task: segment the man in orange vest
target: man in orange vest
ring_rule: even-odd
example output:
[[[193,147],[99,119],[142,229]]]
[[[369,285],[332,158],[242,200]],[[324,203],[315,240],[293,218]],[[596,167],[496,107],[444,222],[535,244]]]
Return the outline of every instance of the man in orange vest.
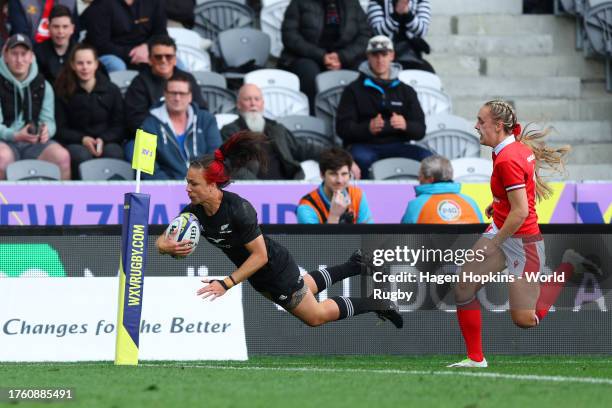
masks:
[[[352,156],[346,151],[338,147],[322,151],[319,162],[320,171],[323,181],[319,187],[303,197],[300,201],[297,210],[298,223],[307,224],[372,223],[372,218],[365,194],[360,188],[349,185],[351,175],[350,170],[353,164]]]
[[[472,198],[460,193],[461,184],[452,182],[453,174],[452,165],[448,159],[438,155],[433,155],[422,160],[419,175],[420,186],[415,186],[416,198],[410,201],[401,222],[406,223],[435,224],[460,224],[483,223],[482,213]]]

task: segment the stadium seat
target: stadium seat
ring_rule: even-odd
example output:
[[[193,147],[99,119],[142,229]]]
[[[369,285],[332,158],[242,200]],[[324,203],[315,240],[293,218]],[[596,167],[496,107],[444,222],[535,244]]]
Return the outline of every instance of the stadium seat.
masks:
[[[451,159],[466,157],[480,157],[480,143],[479,139],[473,132],[467,120],[453,115],[444,115],[428,116],[426,119],[427,132],[425,138],[419,141],[419,145],[423,146],[433,151],[438,154]]]
[[[19,160],[7,166],[6,171],[6,175],[7,181],[45,180],[61,180],[61,172],[59,167],[55,164],[50,162],[39,160]]]
[[[174,39],[177,46],[185,45],[203,50],[206,50],[211,47],[212,41],[204,38],[199,35],[196,31],[184,28],[174,27],[168,27],[167,30],[170,37]]]
[[[211,60],[208,52],[202,50],[198,48],[193,47],[183,44],[177,44],[177,57],[180,61],[186,65],[189,71],[211,71]]]
[[[194,29],[205,38],[209,39],[214,42],[220,33],[226,30],[235,28],[250,27],[254,27],[255,12],[248,6],[239,2],[218,0],[214,0],[204,2],[196,6],[194,11],[195,17],[195,24]]]
[[[442,83],[440,78],[438,75],[422,70],[411,69],[409,70],[402,70],[399,74],[398,79],[402,82],[416,89],[418,87],[426,87],[442,91]]]
[[[280,87],[298,91],[300,90],[300,80],[298,76],[288,71],[277,69],[260,69],[247,73],[244,77],[244,83],[255,84],[261,89],[272,86],[275,87]]]
[[[414,180],[418,179],[420,166],[420,162],[406,158],[389,158],[376,161],[372,164],[370,171],[373,179],[378,180],[398,180],[403,179]]]
[[[451,162],[453,169],[454,181],[461,183],[470,183],[489,182],[493,168],[493,164],[491,160],[480,158],[473,158],[460,158],[452,160]]]
[[[261,90],[264,98],[264,107],[265,109],[264,116],[268,118],[273,119],[291,115],[309,115],[309,103],[306,95],[298,91],[280,87],[266,87]]]
[[[239,116],[238,114],[226,113],[219,113],[214,115],[217,123],[218,128],[221,129],[226,125],[236,120]]]
[[[290,130],[295,137],[299,139],[307,139],[313,143],[326,147],[334,145],[334,142],[331,134],[331,130],[324,120],[316,117],[300,115],[293,115],[289,116],[283,117],[277,119],[279,123],[280,123]]]
[[[426,116],[442,113],[452,113],[452,103],[449,95],[439,90],[426,87],[414,87],[415,90],[423,111]]]
[[[254,69],[265,66],[269,56],[270,50],[270,37],[262,31],[250,28],[240,28],[236,29],[231,29],[220,33],[217,40],[220,54],[223,63],[227,70],[238,69],[250,66]],[[241,73],[240,77],[245,76]]]
[[[308,160],[300,163],[300,165],[304,174],[304,180],[309,182],[316,183],[320,183],[321,181],[320,170],[318,161],[312,160]]]
[[[332,71],[326,71],[321,73],[316,76],[315,80],[317,92],[323,92],[329,89],[337,87],[344,87],[358,78],[359,74],[357,71],[347,70],[336,70]]]
[[[131,166],[131,164],[126,161],[109,158],[97,158],[82,162],[79,166],[79,175],[82,180],[134,180],[134,172]]]
[[[605,58],[606,70],[606,87],[607,91],[612,92],[612,1],[607,2],[589,8],[584,15],[584,26],[589,45],[592,50]]]
[[[260,18],[261,30],[270,36],[271,40],[271,47],[270,54],[274,57],[279,58],[283,48],[281,28],[285,12],[291,0],[269,0],[266,2],[262,2],[262,8],[260,14]]]
[[[233,92],[225,88],[209,85],[201,85],[200,87],[203,98],[207,101],[210,113],[214,114],[223,113],[235,113],[237,108],[236,107],[237,98]]]
[[[474,127],[472,123],[462,117],[446,113],[440,113],[442,114],[431,115],[426,117],[426,133],[431,133],[439,130],[450,129],[454,129],[461,130],[468,133],[473,133]]]
[[[331,88],[317,94],[315,98],[315,115],[325,121],[332,130],[333,134],[336,135],[335,126],[337,109],[345,86],[336,86],[338,87]]]
[[[227,82],[224,76],[215,72],[195,71],[190,73],[195,77],[196,81],[199,86],[213,86],[221,88],[227,88]]]
[[[110,73],[109,75],[111,82],[118,86],[123,96],[124,95],[132,80],[138,75],[138,71],[134,70],[125,70],[121,71],[115,71]]]

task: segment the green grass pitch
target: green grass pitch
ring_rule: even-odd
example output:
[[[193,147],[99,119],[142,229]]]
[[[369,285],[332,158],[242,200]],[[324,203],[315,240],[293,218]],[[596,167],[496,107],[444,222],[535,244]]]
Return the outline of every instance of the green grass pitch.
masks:
[[[0,363],[0,388],[72,387],[74,391],[73,402],[36,403],[27,401],[0,402],[0,406],[57,406],[99,408],[172,407],[311,407],[315,408],[356,407],[463,407],[467,408],[488,407],[612,407],[612,356],[489,356],[490,367],[486,369],[447,369],[444,365],[460,360],[460,356],[317,356],[258,357],[245,362],[143,362],[138,366],[113,366],[110,362],[87,363]]]

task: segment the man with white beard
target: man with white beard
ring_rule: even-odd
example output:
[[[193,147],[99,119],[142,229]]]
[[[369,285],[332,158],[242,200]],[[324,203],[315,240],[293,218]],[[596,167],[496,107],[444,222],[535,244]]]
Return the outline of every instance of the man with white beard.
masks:
[[[304,176],[300,166],[300,162],[308,159],[318,160],[322,148],[311,143],[304,143],[300,140],[297,140],[289,130],[281,124],[264,117],[264,102],[261,90],[255,84],[245,84],[240,88],[237,103],[240,118],[222,128],[221,133],[224,142],[236,132],[246,130],[263,133],[268,139],[270,143],[264,147],[268,154],[269,163],[267,171],[263,172],[258,166],[249,166],[249,168],[237,169],[233,171],[233,177],[239,179],[285,180],[294,179],[302,179]]]

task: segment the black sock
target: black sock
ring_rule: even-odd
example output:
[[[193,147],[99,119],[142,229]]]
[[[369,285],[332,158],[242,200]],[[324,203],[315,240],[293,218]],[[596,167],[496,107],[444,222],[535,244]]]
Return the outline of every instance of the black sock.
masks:
[[[317,285],[318,291],[320,292],[331,286],[335,283],[352,276],[359,275],[361,272],[361,266],[353,262],[349,261],[343,264],[334,266],[327,268],[321,268],[315,271],[309,272],[309,274],[313,279]]]
[[[338,296],[329,298],[337,304],[340,311],[340,315],[338,320],[357,315],[382,310],[388,310],[390,306],[390,302],[386,300],[376,300],[367,298],[353,297],[342,297]]]

